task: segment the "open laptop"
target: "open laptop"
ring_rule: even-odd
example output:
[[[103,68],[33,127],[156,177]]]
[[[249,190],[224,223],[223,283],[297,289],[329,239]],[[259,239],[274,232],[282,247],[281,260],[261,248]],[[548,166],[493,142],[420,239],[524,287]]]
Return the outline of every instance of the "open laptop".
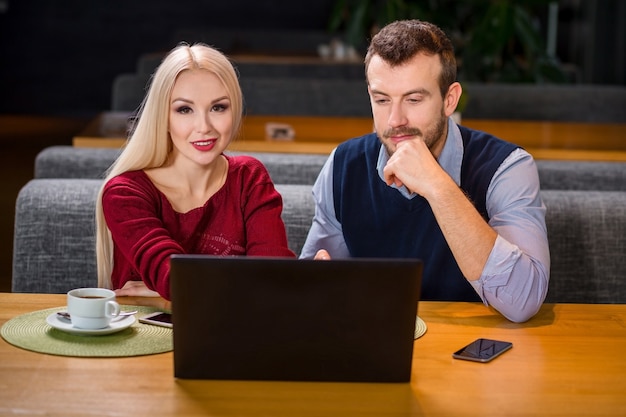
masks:
[[[285,258],[241,257],[221,257],[206,255],[172,255],[170,272],[174,346],[174,373],[176,378],[191,379],[323,381],[366,382],[406,382],[410,380],[417,307],[421,284],[422,264],[420,260],[394,259],[359,259],[320,261]]]

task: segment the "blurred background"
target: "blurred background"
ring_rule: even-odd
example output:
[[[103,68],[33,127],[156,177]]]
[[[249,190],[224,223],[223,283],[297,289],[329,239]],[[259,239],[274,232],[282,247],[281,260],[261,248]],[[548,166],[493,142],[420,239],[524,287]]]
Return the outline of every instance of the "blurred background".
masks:
[[[179,41],[195,41],[180,36],[200,31],[275,30],[328,32],[331,27],[342,33],[343,39],[366,43],[367,31],[387,20],[415,16],[438,23],[452,34],[459,54],[468,79],[479,77],[486,81],[497,82],[503,80],[548,81],[550,64],[557,64],[567,82],[612,85],[626,85],[626,2],[621,0],[499,1],[480,0],[458,1],[381,1],[319,0],[308,2],[269,0],[231,0],[222,2],[195,0],[107,0],[0,0],[0,114],[28,114],[78,116],[89,116],[110,108],[112,83],[117,74],[135,72],[137,60],[142,54],[169,50]],[[532,66],[527,74],[519,74],[520,65],[510,65],[517,58]],[[515,8],[526,11],[527,16],[515,15]],[[547,73],[541,75],[541,65]]]

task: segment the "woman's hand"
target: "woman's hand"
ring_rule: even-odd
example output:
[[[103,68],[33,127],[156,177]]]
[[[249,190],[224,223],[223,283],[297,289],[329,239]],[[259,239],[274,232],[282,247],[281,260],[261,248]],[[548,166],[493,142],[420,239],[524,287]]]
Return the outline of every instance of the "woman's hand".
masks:
[[[148,297],[160,297],[160,295],[156,292],[147,288],[147,287],[143,281],[129,281],[120,289],[115,290],[116,296],[125,296]]]

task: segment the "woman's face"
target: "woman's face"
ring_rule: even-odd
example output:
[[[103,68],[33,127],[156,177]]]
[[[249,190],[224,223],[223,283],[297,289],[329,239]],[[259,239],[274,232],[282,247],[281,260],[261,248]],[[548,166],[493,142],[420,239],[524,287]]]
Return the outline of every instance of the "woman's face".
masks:
[[[205,70],[187,70],[180,73],[173,87],[169,107],[169,131],[173,145],[173,151],[175,159],[182,157],[201,165],[209,165],[223,152],[230,142],[233,136],[232,125],[232,111],[230,98],[226,89],[220,80],[213,74]]]

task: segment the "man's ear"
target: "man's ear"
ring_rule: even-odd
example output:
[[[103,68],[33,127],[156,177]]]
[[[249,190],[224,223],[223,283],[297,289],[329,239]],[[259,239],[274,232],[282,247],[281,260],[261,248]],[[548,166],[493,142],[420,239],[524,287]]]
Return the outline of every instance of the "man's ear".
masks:
[[[455,82],[451,84],[445,97],[444,98],[444,112],[446,116],[450,116],[456,109],[462,93],[462,88],[459,82]]]

